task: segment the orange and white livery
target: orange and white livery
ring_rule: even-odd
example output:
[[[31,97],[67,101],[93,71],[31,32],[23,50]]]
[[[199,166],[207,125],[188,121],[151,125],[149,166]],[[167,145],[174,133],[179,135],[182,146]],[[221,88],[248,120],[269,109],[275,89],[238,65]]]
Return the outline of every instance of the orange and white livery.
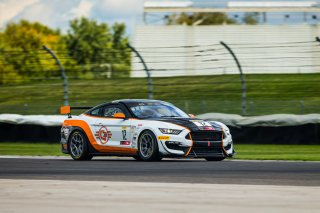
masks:
[[[110,156],[131,156],[138,160],[151,161],[160,160],[164,157],[183,157],[204,158],[210,161],[219,161],[233,156],[234,152],[232,138],[229,130],[227,126],[217,121],[206,121],[199,119],[187,114],[170,103],[154,100],[129,99],[125,100],[119,100],[99,105],[91,108],[85,107],[76,107],[82,109],[86,108],[89,110],[78,116],[71,116],[70,111],[73,107],[63,106],[60,113],[69,115],[67,119],[65,120],[61,129],[61,138],[62,152],[70,155],[74,160],[90,160],[94,156],[99,156],[103,155]]]

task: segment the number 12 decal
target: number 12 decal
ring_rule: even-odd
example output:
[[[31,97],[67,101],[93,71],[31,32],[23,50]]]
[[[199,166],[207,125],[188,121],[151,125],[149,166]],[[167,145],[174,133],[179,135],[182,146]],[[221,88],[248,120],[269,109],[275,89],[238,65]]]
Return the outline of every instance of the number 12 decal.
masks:
[[[122,134],[123,140],[127,140],[126,135],[127,135],[126,130],[122,130]]]

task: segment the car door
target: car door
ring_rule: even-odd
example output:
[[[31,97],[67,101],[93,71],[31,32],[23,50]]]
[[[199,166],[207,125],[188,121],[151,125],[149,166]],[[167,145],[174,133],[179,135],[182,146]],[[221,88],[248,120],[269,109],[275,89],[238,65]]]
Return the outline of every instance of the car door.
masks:
[[[131,147],[132,144],[131,139],[131,134],[130,130],[131,126],[131,120],[127,119],[129,114],[125,108],[119,104],[111,104],[103,107],[102,113],[102,117],[96,120],[96,126],[99,130],[95,134],[96,140],[99,144],[104,146],[119,147]],[[113,117],[115,113],[122,113],[126,115],[126,119],[120,118],[115,118]]]
[[[101,116],[102,115],[103,107],[97,107],[89,112],[84,114],[83,120],[89,125],[92,135],[94,135],[99,131],[99,127],[96,125],[97,121]],[[98,142],[97,138],[95,136],[95,140]],[[91,142],[93,142],[92,140]]]

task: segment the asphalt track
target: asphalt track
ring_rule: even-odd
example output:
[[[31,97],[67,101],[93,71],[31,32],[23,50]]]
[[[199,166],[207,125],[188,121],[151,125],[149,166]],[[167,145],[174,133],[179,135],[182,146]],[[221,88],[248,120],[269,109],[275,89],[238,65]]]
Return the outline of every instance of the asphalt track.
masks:
[[[209,162],[202,160],[198,160],[186,159],[188,160],[165,159],[159,162],[142,162],[136,161],[130,158],[112,158],[112,157],[93,159],[92,161],[77,161],[67,158],[12,158],[0,157],[0,179],[22,179],[45,180],[63,180],[86,181],[111,181],[134,182],[153,182],[176,183],[226,184],[255,185],[309,186],[320,186],[320,162],[297,162],[275,161],[237,161]]]

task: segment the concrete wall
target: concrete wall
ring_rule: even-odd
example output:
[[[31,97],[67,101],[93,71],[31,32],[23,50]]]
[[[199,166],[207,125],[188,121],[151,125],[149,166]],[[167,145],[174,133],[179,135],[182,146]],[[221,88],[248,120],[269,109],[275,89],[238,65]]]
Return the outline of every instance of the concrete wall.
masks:
[[[320,36],[320,25],[277,25],[273,26],[263,25],[249,26],[251,25],[230,25],[208,26],[148,26],[137,26],[134,32],[132,43],[145,59],[149,68],[159,70],[151,72],[153,77],[167,76],[237,74],[238,70],[233,59],[226,49],[219,44],[222,41],[228,44],[234,51],[238,57],[243,67],[244,72],[257,74],[264,73],[315,73],[320,71],[320,43],[315,41],[315,37]],[[133,56],[132,63],[132,77],[144,77],[143,68],[138,58]]]

